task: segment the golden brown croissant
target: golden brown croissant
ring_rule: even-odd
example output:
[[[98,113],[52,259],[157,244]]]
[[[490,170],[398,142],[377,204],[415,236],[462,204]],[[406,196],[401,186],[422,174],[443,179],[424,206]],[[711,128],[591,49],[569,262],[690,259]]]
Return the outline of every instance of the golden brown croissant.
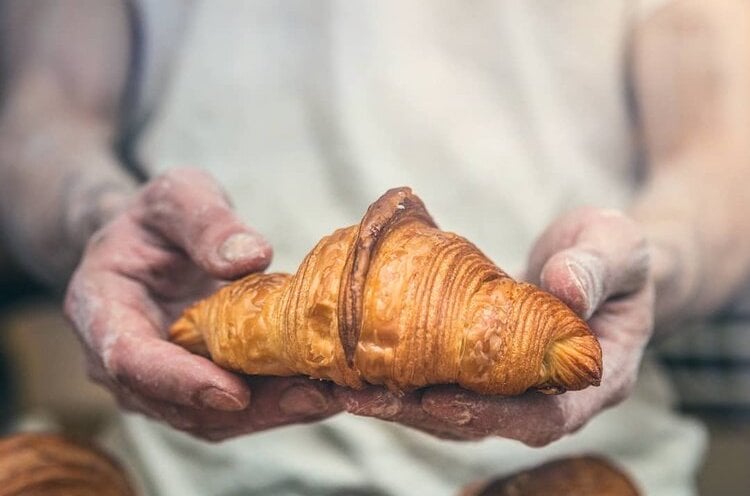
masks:
[[[464,238],[438,229],[420,201],[407,187],[390,190],[370,207],[359,225],[341,229],[322,239],[303,261],[296,274],[254,274],[226,286],[213,295],[189,308],[171,328],[170,340],[203,355],[228,369],[251,374],[284,376],[302,374],[359,389],[366,384],[385,385],[393,390],[406,391],[432,384],[456,384],[478,393],[516,395],[531,388],[552,394],[598,384],[601,376],[601,348],[584,321],[556,298],[530,284],[515,282]]]
[[[121,467],[107,455],[95,448],[61,436],[52,434],[19,434],[0,440],[0,496],[136,496]]]

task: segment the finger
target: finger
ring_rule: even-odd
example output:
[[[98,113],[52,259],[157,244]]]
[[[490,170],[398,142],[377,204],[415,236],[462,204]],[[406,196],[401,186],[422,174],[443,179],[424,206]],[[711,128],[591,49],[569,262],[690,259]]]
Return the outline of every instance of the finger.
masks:
[[[89,369],[98,370],[89,374],[95,381],[108,389],[113,395],[119,408],[134,413],[139,413],[156,420],[163,421],[180,430],[187,430],[197,427],[191,416],[185,412],[193,412],[224,413],[203,409],[199,410],[142,396],[136,393],[118,382],[108,375],[97,358],[89,362]]]
[[[269,378],[256,383],[253,396],[253,405],[241,411],[218,411],[181,405],[144,396],[120,384],[110,381],[110,386],[120,407],[129,411],[143,414],[153,419],[165,422],[176,429],[188,432],[199,437],[217,440],[235,435],[246,434],[293,423],[320,419],[338,412],[335,402],[330,400],[330,393],[325,385],[317,386],[304,383],[304,378],[286,379]],[[289,411],[285,407],[285,402],[298,401],[302,395],[306,397],[307,405],[299,404]],[[259,385],[266,382],[267,386]]]
[[[116,391],[115,397],[118,407],[129,412],[141,414],[151,419],[166,423],[177,430],[186,431],[193,428],[194,424],[182,413],[187,407],[159,401],[140,396],[120,386]]]
[[[614,210],[582,209],[569,214],[553,224],[541,237],[531,255],[529,276],[547,290],[558,296],[583,318],[589,318],[602,302],[612,296],[630,293],[643,287],[647,280],[649,267],[647,245],[635,222]]]
[[[163,400],[181,405],[229,411],[243,410],[248,404],[250,397],[249,390],[240,378],[233,374],[220,368],[208,360],[165,341],[138,333],[119,331],[117,335],[103,351],[103,362],[106,369],[118,382],[138,393],[151,398]]]
[[[399,396],[382,387],[374,386],[369,386],[363,389],[357,390],[340,387],[334,389],[334,394],[341,402],[344,406],[347,412],[357,415],[378,418],[385,420],[395,420],[401,417],[409,397],[403,396]]]
[[[334,393],[341,402],[348,413],[360,416],[376,418],[382,420],[396,423],[417,429],[443,439],[460,440],[479,439],[483,436],[454,423],[446,423],[424,411],[421,405],[421,391],[399,396],[382,387],[373,386],[360,390],[353,390],[346,388],[337,388]]]
[[[566,409],[562,398],[572,393],[560,396],[548,396],[533,392],[516,397],[481,396],[453,386],[429,388],[422,397],[422,407],[431,416],[445,423],[459,426],[464,430],[485,436],[494,435],[517,440],[531,446],[542,446],[560,438],[563,434],[572,430],[570,414],[575,413]]]
[[[241,411],[231,412],[220,412],[176,405],[143,397],[139,398],[126,397],[124,404],[134,404],[140,411],[180,429],[207,440],[216,441],[295,423],[305,423],[323,419],[335,414],[342,409],[332,396],[330,383],[309,380],[301,377],[287,378],[259,377],[249,379],[253,400],[249,407]]]
[[[241,413],[240,418],[233,422],[229,421],[220,426],[210,427],[202,426],[191,431],[192,434],[210,441],[220,441],[238,436],[262,431],[286,425],[308,423],[322,420],[338,413],[342,410],[340,404],[332,397],[329,383],[301,378],[278,378],[262,377],[252,379],[253,401],[247,411]]]
[[[93,273],[106,272],[113,272],[123,275],[148,287],[150,291],[149,299],[159,296],[161,308],[173,303],[182,303],[199,299],[213,293],[220,282],[210,277],[189,258],[183,251],[164,245],[164,239],[130,217],[124,216],[115,220],[98,233],[97,243],[89,246],[82,266]]]
[[[173,243],[187,252],[196,263],[213,276],[225,279],[232,279],[250,272],[262,270],[270,263],[272,252],[270,245],[259,233],[245,225],[233,211],[223,190],[209,174],[197,169],[175,169],[149,182],[140,195],[141,208],[136,211],[142,223],[162,234]]]
[[[229,411],[245,409],[249,400],[249,389],[241,378],[220,368],[208,360],[163,340],[160,330],[164,327],[160,316],[140,284],[115,274],[89,274],[84,271],[75,274],[67,295],[65,306],[66,313],[84,340],[99,358],[106,373],[120,383],[142,395],[183,405]]]

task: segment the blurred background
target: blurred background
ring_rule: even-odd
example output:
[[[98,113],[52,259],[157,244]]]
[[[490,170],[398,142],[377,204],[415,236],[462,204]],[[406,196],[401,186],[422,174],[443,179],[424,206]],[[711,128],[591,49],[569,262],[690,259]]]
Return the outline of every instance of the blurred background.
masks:
[[[109,394],[86,379],[81,348],[61,313],[60,295],[51,293],[38,284],[15,264],[2,245],[4,233],[0,231],[0,427],[5,434],[22,430],[56,431],[87,439],[95,439],[103,433],[117,414],[116,406]],[[652,344],[652,351],[658,355],[674,386],[680,408],[706,425],[710,434],[708,450],[700,471],[698,483],[702,495],[731,495],[750,494],[750,295],[744,302],[740,301],[711,321],[698,324]],[[219,141],[222,160],[231,155],[232,148]],[[292,240],[288,245],[304,249],[310,245],[309,241]],[[211,109],[201,109],[200,118],[210,120]],[[277,136],[282,142],[287,139],[286,129],[282,129]],[[245,157],[241,157],[239,173],[244,174]],[[176,148],[191,140],[180,136]],[[302,180],[296,186],[302,190],[310,186]],[[279,162],[294,160],[281,153]],[[260,122],[259,128],[272,127],[268,122]],[[219,118],[210,125],[220,128]],[[228,121],[224,126],[235,127],[234,121]]]

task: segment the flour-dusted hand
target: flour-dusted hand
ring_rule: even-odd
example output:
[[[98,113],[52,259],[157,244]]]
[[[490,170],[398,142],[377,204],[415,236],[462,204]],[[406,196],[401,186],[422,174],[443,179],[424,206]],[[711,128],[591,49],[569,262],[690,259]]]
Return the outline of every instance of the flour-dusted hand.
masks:
[[[456,439],[477,439],[489,436],[512,438],[533,446],[542,446],[578,429],[601,410],[622,401],[630,392],[635,382],[643,351],[651,336],[653,324],[653,285],[650,275],[647,243],[634,221],[615,211],[587,208],[577,210],[556,220],[538,240],[530,256],[527,278],[557,296],[588,321],[602,346],[604,371],[601,386],[554,396],[530,393],[517,397],[482,396],[454,387],[433,387],[401,398],[377,387],[361,391],[337,391],[350,412],[398,422],[444,437]]]
[[[147,183],[124,210],[92,237],[68,288],[64,309],[85,347],[89,376],[112,391],[122,406],[165,421],[176,427],[209,439],[219,439],[289,423],[317,418],[333,412],[327,385],[302,379],[245,379],[222,369],[205,358],[193,354],[164,340],[166,329],[184,307],[196,299],[211,293],[225,280],[265,269],[271,258],[271,247],[259,234],[246,226],[235,216],[223,191],[209,175],[196,169],[176,169]]]

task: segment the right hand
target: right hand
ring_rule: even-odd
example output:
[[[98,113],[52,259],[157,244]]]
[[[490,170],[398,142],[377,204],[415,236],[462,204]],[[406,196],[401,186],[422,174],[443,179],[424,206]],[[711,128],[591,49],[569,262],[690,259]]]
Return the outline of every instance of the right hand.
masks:
[[[232,211],[226,195],[209,175],[197,169],[174,170],[147,183],[120,214],[92,236],[67,291],[64,311],[77,332],[86,353],[88,374],[92,379],[108,388],[123,408],[139,412],[208,440],[218,440],[287,424],[321,419],[339,412],[328,383],[300,378],[241,377],[222,369],[207,359],[191,353],[165,340],[168,327],[190,303],[215,291],[222,281],[265,269],[271,260],[271,247],[258,233],[244,225]]]

